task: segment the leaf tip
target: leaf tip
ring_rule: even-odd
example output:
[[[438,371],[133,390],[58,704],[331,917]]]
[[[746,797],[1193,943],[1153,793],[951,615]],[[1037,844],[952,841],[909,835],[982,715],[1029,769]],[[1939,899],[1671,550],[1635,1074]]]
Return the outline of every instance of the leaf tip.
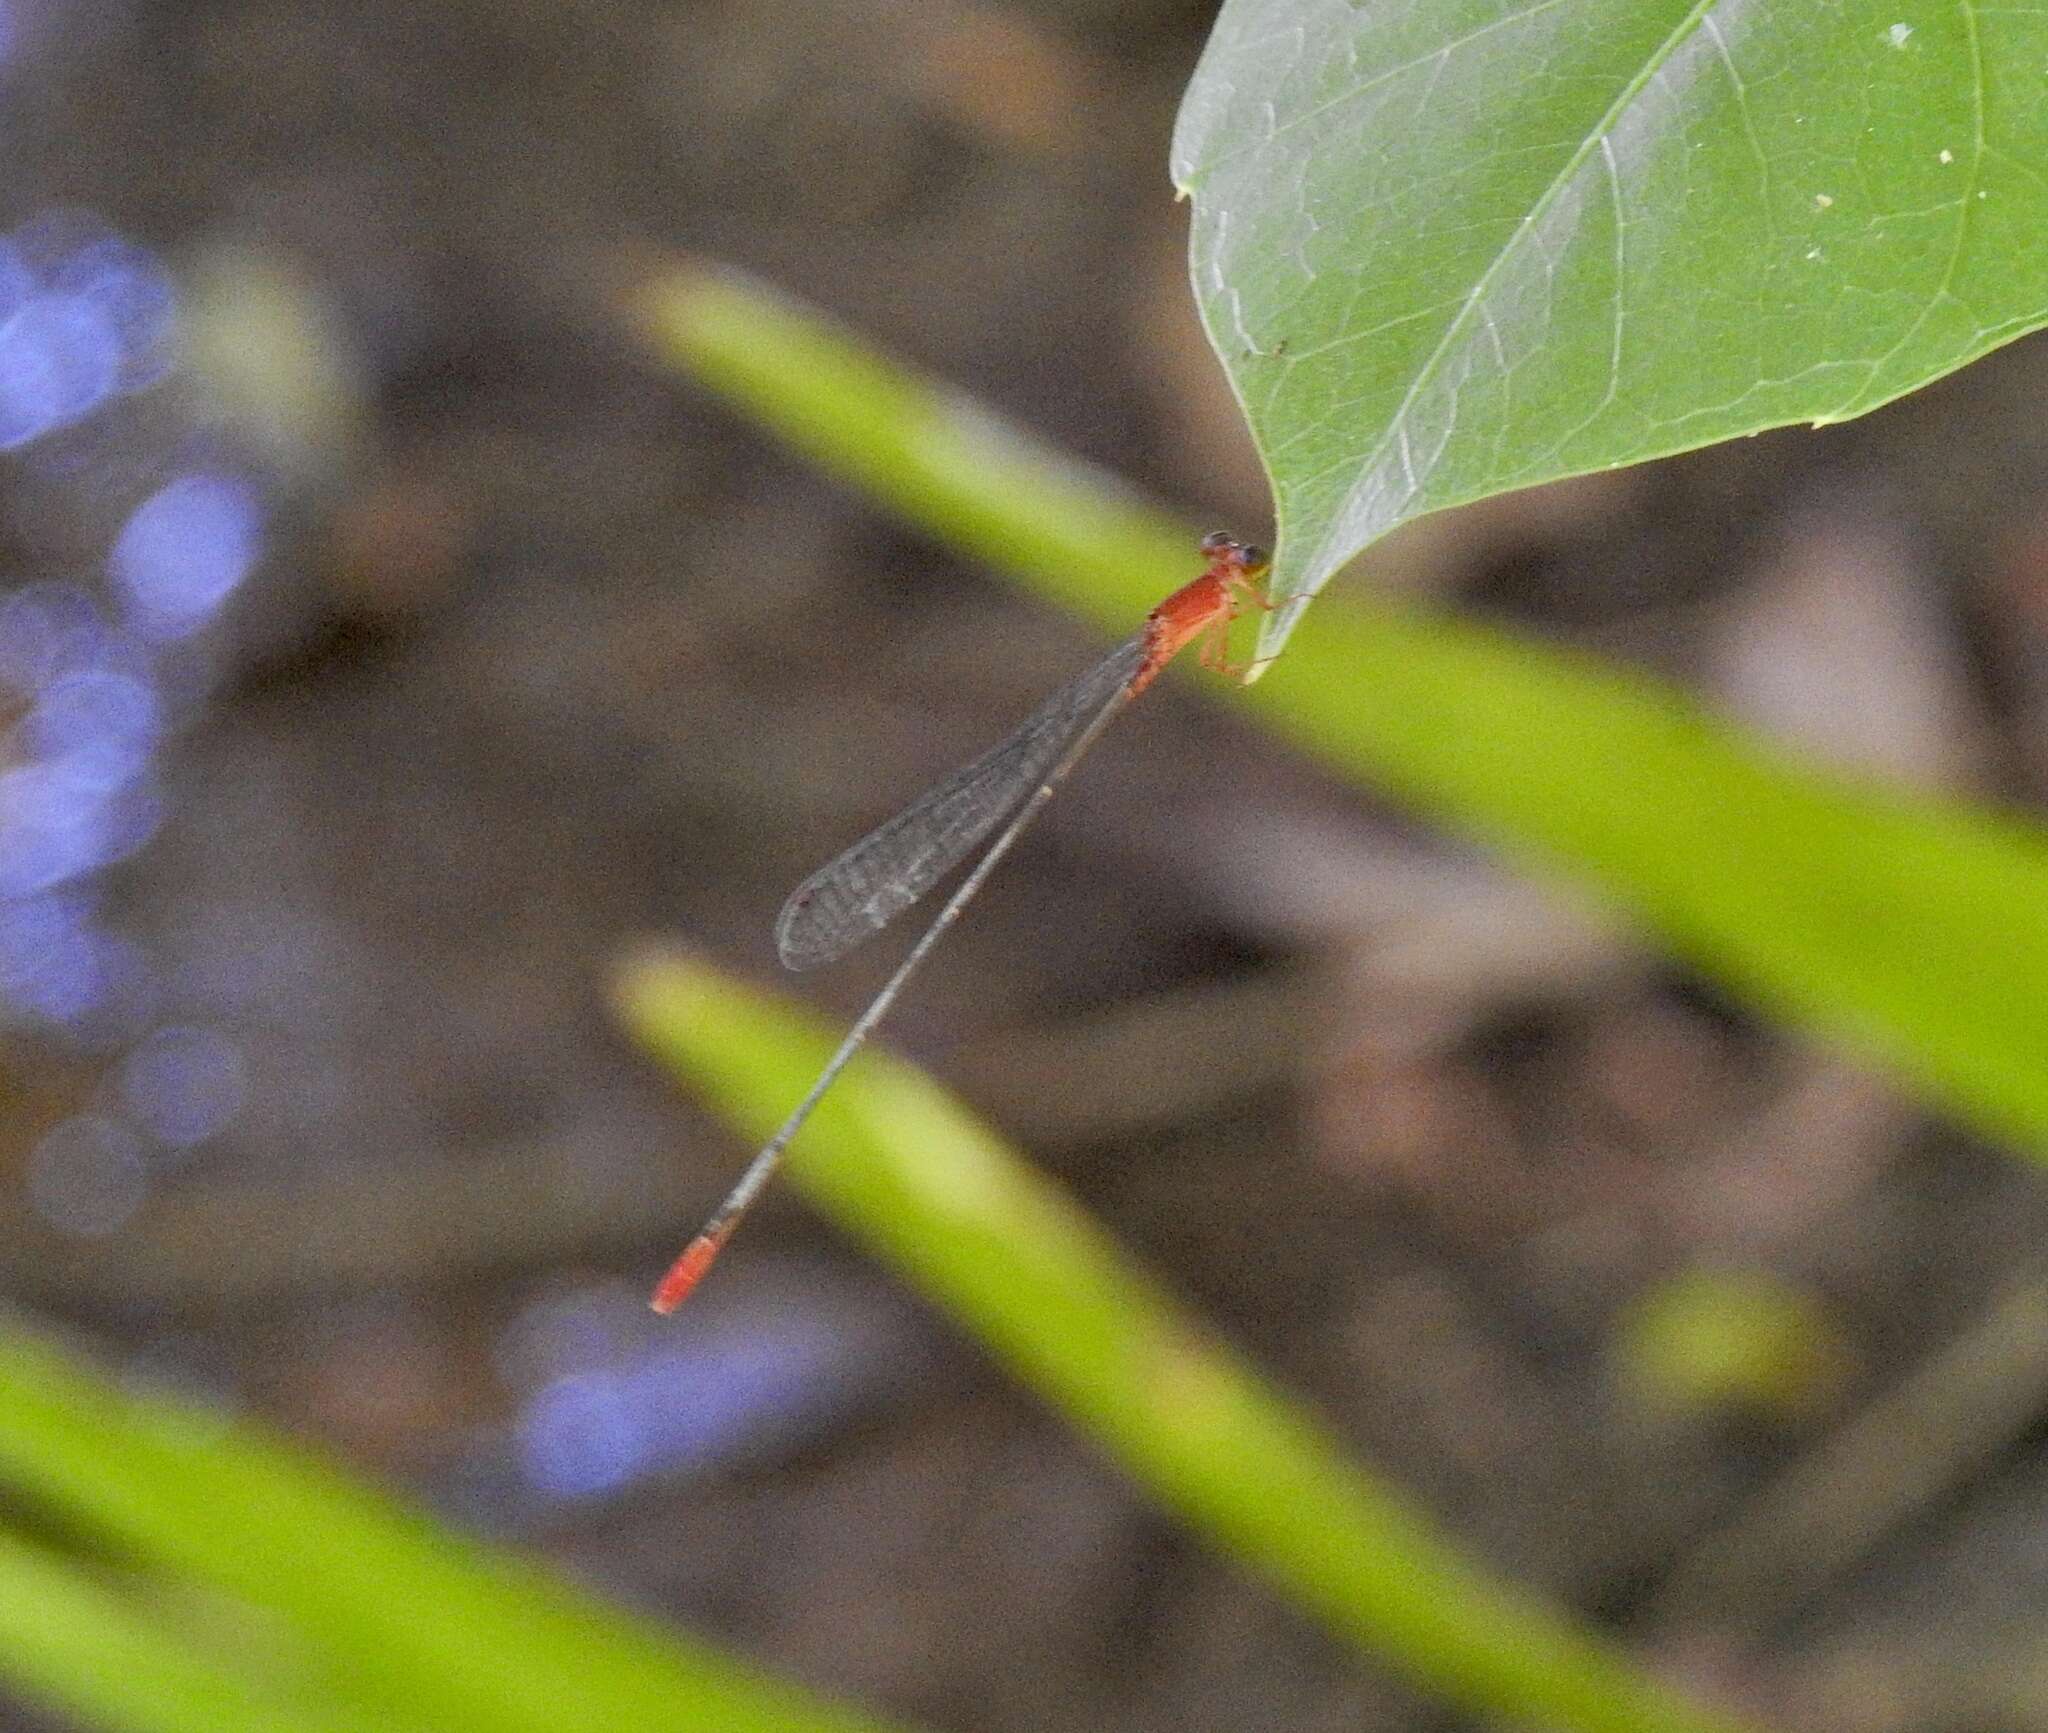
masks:
[[[709,970],[691,954],[676,946],[648,940],[623,953],[612,970],[610,997],[616,1014],[631,1028],[645,1029],[678,1002],[698,997],[713,979]]]

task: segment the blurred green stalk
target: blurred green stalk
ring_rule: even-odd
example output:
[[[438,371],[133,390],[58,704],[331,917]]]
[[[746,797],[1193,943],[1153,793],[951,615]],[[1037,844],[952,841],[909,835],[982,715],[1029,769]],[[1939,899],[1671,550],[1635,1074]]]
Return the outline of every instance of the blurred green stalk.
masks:
[[[1687,1702],[1537,1596],[1514,1589],[1466,1560],[1394,1491],[1346,1461],[1321,1424],[1271,1389],[1125,1258],[1083,1212],[919,1073],[871,1053],[855,1063],[790,1152],[790,1175],[809,1197],[961,1320],[1162,1503],[1247,1563],[1338,1636],[1393,1664],[1429,1692],[1472,1711],[1506,1713],[1588,1733],[1733,1733],[1740,1723]],[[659,959],[628,968],[619,987],[622,1015],[637,1038],[695,1091],[709,1097],[748,1138],[766,1138],[816,1073],[835,1043],[817,1024],[695,962]]]
[[[0,1478],[27,1508],[54,1514],[66,1531],[121,1562],[126,1598],[16,1539],[0,1541],[0,1671],[41,1695],[118,1729],[256,1733],[618,1733],[622,1730],[703,1728],[709,1733],[887,1733],[886,1724],[762,1677],[742,1664],[596,1602],[534,1567],[405,1511],[332,1469],[199,1409],[117,1391],[26,1336],[0,1334]],[[145,1588],[153,1610],[183,1620],[145,1619],[139,1610]]]
[[[133,1591],[124,1593],[77,1562],[41,1549],[12,1533],[0,1531],[0,1670],[34,1696],[93,1722],[143,1733],[401,1733],[420,1724],[349,1713],[338,1706],[292,1707],[272,1699],[263,1666],[250,1667],[246,1653],[232,1661],[214,1659],[187,1632],[154,1622]]]

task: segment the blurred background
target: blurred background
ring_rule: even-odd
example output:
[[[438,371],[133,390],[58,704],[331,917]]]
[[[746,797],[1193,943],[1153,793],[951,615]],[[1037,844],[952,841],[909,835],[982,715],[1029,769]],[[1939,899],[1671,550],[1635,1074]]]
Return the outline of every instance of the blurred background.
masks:
[[[0,5],[0,534],[0,1233],[11,1300],[122,1375],[269,1421],[477,1531],[833,1695],[956,1730],[1448,1726],[1165,1520],[965,1341],[786,1198],[775,1198],[681,1319],[653,1321],[644,1289],[749,1153],[628,1049],[605,1005],[616,960],[647,939],[680,941],[772,985],[774,912],[806,871],[1017,720],[1099,641],[883,518],[654,365],[611,310],[619,262],[662,248],[744,265],[1210,527],[1264,538],[1264,486],[1190,306],[1166,142],[1210,9],[1086,0],[444,5],[12,0]],[[1484,1558],[1607,1622],[1700,1691],[1804,1725],[1858,1729],[2048,1723],[2048,1368],[2042,1187],[1843,1055],[1792,1041],[1575,902],[1358,798],[1173,682],[1122,722],[934,961],[890,1029]],[[2048,765],[2048,349],[2028,341],[1874,417],[1520,495],[1410,527],[1359,576],[1669,675],[1819,761],[2032,808]],[[801,985],[835,1016],[856,1011],[898,953],[889,944]]]

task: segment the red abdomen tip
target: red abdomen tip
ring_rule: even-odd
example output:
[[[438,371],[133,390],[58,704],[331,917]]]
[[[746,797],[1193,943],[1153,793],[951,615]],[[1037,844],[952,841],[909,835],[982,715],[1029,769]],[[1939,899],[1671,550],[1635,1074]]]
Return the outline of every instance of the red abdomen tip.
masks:
[[[658,1283],[650,1299],[650,1306],[657,1314],[666,1315],[674,1311],[688,1296],[709,1270],[723,1242],[708,1235],[699,1235],[678,1257]]]

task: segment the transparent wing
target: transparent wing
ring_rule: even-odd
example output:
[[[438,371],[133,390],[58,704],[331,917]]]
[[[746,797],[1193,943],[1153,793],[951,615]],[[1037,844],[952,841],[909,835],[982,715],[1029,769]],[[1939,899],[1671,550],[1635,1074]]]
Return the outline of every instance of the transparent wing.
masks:
[[[801,884],[782,907],[775,934],[782,963],[796,971],[835,960],[909,908],[1028,796],[1076,735],[1123,698],[1145,655],[1146,640],[1142,631],[1052,696],[1005,740],[937,785],[901,813],[868,834]]]

